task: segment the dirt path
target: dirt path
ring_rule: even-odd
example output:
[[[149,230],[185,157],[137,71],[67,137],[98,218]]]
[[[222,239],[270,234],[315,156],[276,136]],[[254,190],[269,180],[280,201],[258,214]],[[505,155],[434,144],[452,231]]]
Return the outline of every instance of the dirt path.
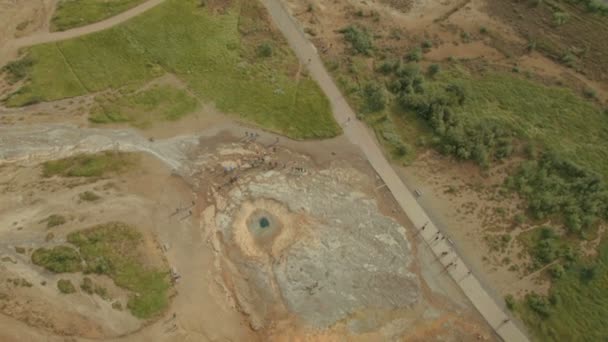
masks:
[[[416,227],[425,227],[420,233],[436,256],[480,313],[501,338],[506,341],[528,341],[527,337],[510,319],[503,309],[488,293],[459,256],[448,239],[441,239],[443,235],[398,176],[384,156],[376,141],[363,124],[355,119],[355,115],[328,73],[325,69],[315,47],[308,40],[304,32],[295,20],[288,13],[279,0],[262,0],[275,23],[279,28],[302,63],[306,64],[313,78],[317,81],[332,103],[334,116],[344,129],[345,134],[352,143],[360,147],[370,163],[389,188],[396,200]]]
[[[165,0],[150,0],[108,19],[85,26],[59,32],[40,32],[27,36],[8,41],[5,46],[1,47],[0,60],[0,65],[2,65],[10,60],[15,58],[19,49],[25,47],[39,44],[59,41],[77,37],[89,34],[107,29],[124,22],[162,3]]]
[[[69,39],[104,30],[124,22],[162,3],[165,0],[150,0],[148,1],[108,19],[85,26],[59,32],[44,32],[16,39],[11,44],[13,48],[19,48],[44,43],[52,42]]]

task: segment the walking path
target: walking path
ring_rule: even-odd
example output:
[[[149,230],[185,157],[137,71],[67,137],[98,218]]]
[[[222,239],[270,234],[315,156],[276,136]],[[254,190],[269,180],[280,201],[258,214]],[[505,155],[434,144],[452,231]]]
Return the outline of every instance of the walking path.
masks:
[[[352,143],[359,146],[374,169],[383,180],[413,224],[420,230],[420,234],[438,259],[445,266],[446,270],[463,291],[480,313],[504,341],[522,342],[528,340],[525,334],[510,320],[508,316],[484,289],[481,284],[457,254],[448,238],[444,238],[442,234],[400,179],[384,156],[375,139],[361,122],[355,119],[355,114],[348,104],[324,67],[315,47],[308,40],[305,34],[294,18],[292,18],[279,0],[262,0],[273,20],[286,38],[301,62],[306,64],[312,77],[317,81],[331,102],[335,119],[341,124],[346,135]]]

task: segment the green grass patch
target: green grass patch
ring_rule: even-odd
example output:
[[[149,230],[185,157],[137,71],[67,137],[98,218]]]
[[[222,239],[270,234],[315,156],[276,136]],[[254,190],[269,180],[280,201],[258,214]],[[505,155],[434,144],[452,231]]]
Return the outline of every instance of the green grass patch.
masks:
[[[73,248],[66,246],[58,246],[51,249],[41,248],[37,249],[33,252],[31,257],[32,261],[35,265],[41,266],[50,271],[57,273],[76,272],[81,270],[81,259],[79,253]]]
[[[170,286],[168,278],[168,271],[147,266],[139,248],[143,240],[142,236],[135,228],[122,223],[114,222],[96,226],[85,230],[69,234],[67,238],[69,242],[79,247],[80,253],[86,264],[85,272],[104,274],[112,278],[117,286],[130,290],[132,294],[127,305],[133,315],[139,318],[151,318],[165,309],[168,304],[168,290]],[[97,288],[92,291],[103,297],[102,290]]]
[[[112,88],[116,89],[127,86],[136,88],[168,71],[181,78],[199,99],[211,102],[221,111],[240,115],[244,119],[293,138],[320,138],[336,136],[341,130],[333,119],[329,103],[317,85],[305,73],[296,80],[298,65],[297,59],[279,34],[269,32],[266,12],[257,1],[234,1],[225,14],[210,13],[208,8],[199,6],[200,1],[188,0],[167,0],[166,2],[131,20],[108,30],[66,41],[32,47],[28,53],[34,64],[29,70],[29,83],[7,99],[7,105],[17,106],[38,101],[49,101]],[[259,56],[259,42],[273,40],[272,56]]]
[[[127,153],[105,152],[94,154],[83,154],[58,160],[45,162],[43,165],[43,177],[59,176],[66,177],[102,177],[109,174],[122,172],[133,166],[136,162],[134,155]]]
[[[197,100],[188,95],[186,91],[165,85],[161,85],[139,92],[133,92],[118,96],[114,95],[98,96],[96,99],[97,105],[92,111],[89,118],[90,122],[99,123],[128,122],[138,127],[145,127],[154,122],[161,121],[174,121],[194,111],[197,107]]]
[[[55,31],[61,31],[77,27],[83,26],[109,18],[127,10],[145,1],[146,0],[59,0],[57,7],[51,20],[51,29]]]
[[[66,294],[75,293],[76,289],[70,280],[64,279],[60,279],[57,283],[57,287],[61,293]]]

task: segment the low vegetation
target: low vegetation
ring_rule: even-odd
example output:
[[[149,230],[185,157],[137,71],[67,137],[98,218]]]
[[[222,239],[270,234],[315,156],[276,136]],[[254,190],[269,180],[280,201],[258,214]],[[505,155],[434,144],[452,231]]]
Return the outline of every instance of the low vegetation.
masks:
[[[146,0],[59,0],[57,6],[51,21],[51,26],[52,30],[61,31],[90,24],[114,16],[131,8]]]
[[[351,25],[339,31],[344,35],[344,39],[351,45],[352,50],[356,53],[366,55],[370,55],[373,49],[373,38],[371,33],[365,28],[353,25]]]
[[[82,267],[80,255],[75,249],[67,246],[56,246],[51,249],[41,248],[35,250],[32,254],[31,259],[34,264],[43,267],[51,272],[60,273],[76,272],[81,270]]]
[[[529,212],[533,219],[544,220],[550,218],[555,218],[562,221],[570,233],[583,234],[596,227],[599,222],[608,218],[608,190],[600,176],[566,160],[549,153],[545,153],[537,159],[525,162],[507,181],[507,186],[515,190],[526,200]]]
[[[85,230],[72,233],[68,235],[68,242],[78,247],[81,255],[86,265],[83,272],[107,275],[113,279],[116,285],[131,291],[133,295],[129,299],[127,306],[134,316],[141,318],[151,318],[166,308],[168,304],[168,292],[169,286],[168,271],[146,266],[146,261],[141,255],[139,250],[143,237],[135,228],[122,223],[114,222],[93,227]],[[93,291],[102,297],[106,297],[105,289],[95,287]],[[91,284],[85,286],[88,290]]]
[[[124,90],[119,94],[109,95],[102,95],[95,98],[97,105],[92,109],[89,120],[95,123],[105,123],[128,122],[137,127],[146,127],[154,122],[163,121],[172,121],[177,120],[194,111],[198,105],[197,100],[188,95],[186,91],[166,85],[162,85],[153,87],[139,92]]]
[[[113,152],[102,152],[95,154],[83,154],[58,160],[45,162],[43,165],[43,177],[59,176],[64,177],[103,177],[110,174],[119,173],[125,171],[137,163],[134,154]]]
[[[51,228],[65,224],[68,220],[62,215],[56,214],[52,214],[43,221],[47,223],[46,224],[47,228]]]
[[[32,67],[34,63],[33,60],[26,56],[26,57],[20,59],[15,61],[10,62],[1,68],[0,69],[0,73],[4,73],[8,75],[7,79],[9,83],[13,84],[26,78],[28,74],[28,69]]]
[[[144,319],[150,318],[160,313],[167,307],[169,298],[168,291],[170,287],[168,270],[155,266],[149,265],[149,260],[143,256],[142,251],[143,236],[133,227],[123,223],[111,222],[68,234],[67,241],[78,248],[78,250],[68,246],[58,246],[51,249],[41,248],[35,250],[31,257],[33,263],[56,273],[72,273],[81,271],[87,274],[105,275],[111,278],[117,286],[129,291],[131,295],[127,303],[128,308],[134,316]],[[106,300],[110,299],[107,289],[93,282],[90,277],[84,277],[80,286],[83,292],[90,294],[96,294]],[[63,282],[61,286],[68,290],[72,284]]]
[[[57,283],[57,287],[61,293],[66,294],[75,293],[76,289],[70,280],[64,279],[60,279]]]
[[[604,323],[605,317],[608,317],[608,298],[605,293],[605,289],[608,288],[608,242],[603,241],[599,249],[599,257],[591,259],[584,258],[575,263],[564,264],[559,277],[555,278],[549,295],[545,297],[537,294],[529,294],[523,302],[517,304],[515,308],[539,340],[555,342],[562,341],[576,341],[580,340],[599,341],[608,335],[608,326]]]
[[[125,87],[137,89],[165,73],[172,73],[182,80],[198,99],[213,103],[221,112],[237,114],[244,119],[294,138],[318,138],[335,136],[341,130],[332,117],[329,102],[316,84],[308,76],[300,74],[297,79],[298,61],[280,35],[269,28],[266,12],[257,1],[234,1],[224,14],[215,13],[207,7],[199,7],[200,1],[190,0],[167,0],[162,4],[125,23],[106,30],[74,39],[31,47],[28,55],[34,62],[27,70],[28,80],[24,86],[6,100],[7,105],[16,106],[77,96],[110,89],[119,90]],[[92,118],[101,121],[119,121],[130,116],[121,111],[102,109],[96,111]],[[267,51],[257,50],[262,41],[273,41],[272,52],[269,57]],[[167,117],[167,110],[159,110],[158,117]],[[169,106],[173,102],[163,101],[161,105]],[[133,98],[124,100],[132,105]]]
[[[94,192],[90,191],[86,191],[84,192],[79,194],[79,198],[84,201],[91,202],[97,201],[97,200],[101,199],[101,196],[100,196]]]

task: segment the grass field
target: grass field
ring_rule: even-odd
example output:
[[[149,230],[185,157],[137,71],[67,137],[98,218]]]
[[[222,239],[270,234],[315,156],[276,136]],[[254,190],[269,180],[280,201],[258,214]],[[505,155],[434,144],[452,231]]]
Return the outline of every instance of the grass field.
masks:
[[[66,177],[102,177],[108,174],[124,171],[136,163],[136,157],[128,153],[102,152],[95,154],[84,154],[57,160],[45,162],[43,165],[43,177],[59,176]]]
[[[265,12],[256,1],[235,1],[225,14],[211,13],[194,0],[169,0],[144,14],[114,28],[72,40],[32,47],[29,56],[35,63],[28,70],[29,81],[24,88],[8,98],[7,105],[15,106],[70,97],[112,88],[137,87],[167,72],[173,73],[185,82],[200,100],[213,102],[220,111],[239,115],[244,119],[293,138],[312,138],[333,137],[341,131],[331,115],[329,102],[316,84],[305,75],[297,76],[298,62],[279,34],[269,32]],[[270,46],[272,54],[260,56],[257,47],[263,44]]]
[[[128,122],[137,127],[145,127],[153,122],[162,121],[174,121],[194,111],[197,107],[197,101],[182,90],[166,85],[156,86],[140,92],[129,92],[123,95],[113,95],[99,96],[96,98],[97,106],[93,108],[89,120],[96,123]]]
[[[112,278],[116,285],[131,291],[133,295],[129,299],[127,306],[135,317],[146,319],[150,318],[164,310],[168,304],[168,290],[170,286],[168,276],[168,270],[147,266],[140,249],[143,239],[142,235],[134,228],[123,223],[111,222],[80,231],[71,233],[67,237],[68,242],[78,247],[82,258],[86,263],[85,272],[107,275]]]
[[[146,0],[60,0],[57,5],[55,12],[51,20],[51,30],[56,31],[62,31],[100,21],[125,11],[145,1]]]

